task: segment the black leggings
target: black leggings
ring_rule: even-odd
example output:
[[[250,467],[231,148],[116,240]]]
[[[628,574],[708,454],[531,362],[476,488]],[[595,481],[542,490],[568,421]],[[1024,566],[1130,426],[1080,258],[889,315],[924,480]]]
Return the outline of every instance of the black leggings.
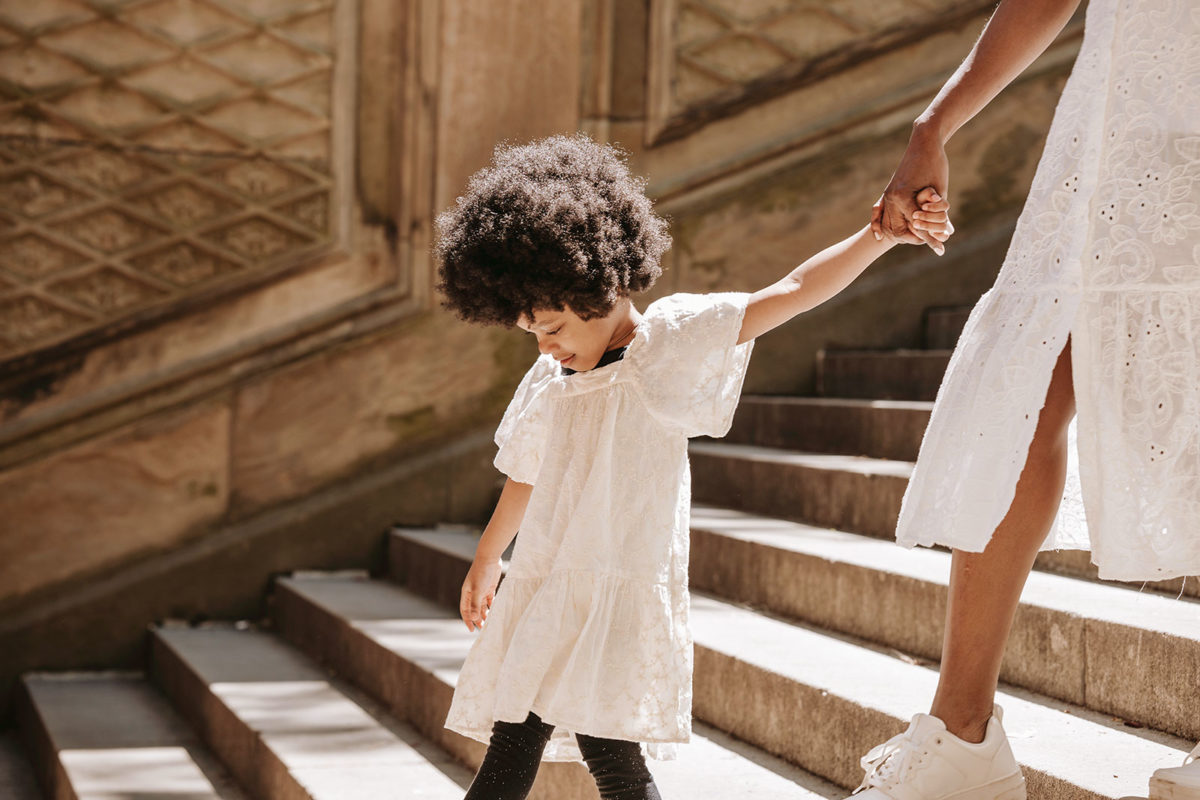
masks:
[[[523,723],[496,722],[485,757],[466,795],[465,800],[524,800],[533,785],[544,750],[554,728],[531,712]],[[602,800],[662,800],[647,768],[638,743],[620,740],[605,739],[576,734],[581,753],[596,782]]]

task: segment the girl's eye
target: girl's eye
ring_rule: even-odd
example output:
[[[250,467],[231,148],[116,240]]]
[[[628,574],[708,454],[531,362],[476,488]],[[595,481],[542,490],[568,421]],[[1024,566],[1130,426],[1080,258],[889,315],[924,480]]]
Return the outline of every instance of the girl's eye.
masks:
[[[560,332],[562,328],[561,327],[550,332],[549,331],[547,335],[553,336]]]

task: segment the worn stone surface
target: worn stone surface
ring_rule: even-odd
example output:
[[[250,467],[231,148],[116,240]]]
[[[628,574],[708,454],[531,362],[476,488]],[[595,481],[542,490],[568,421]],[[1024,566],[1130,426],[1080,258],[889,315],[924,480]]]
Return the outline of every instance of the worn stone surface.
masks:
[[[0,519],[4,520],[0,546],[0,603],[12,607],[14,600],[37,589],[89,575],[138,556],[165,551],[190,539],[224,515],[229,491],[229,408],[224,403],[213,402],[145,421],[133,427],[59,453],[24,470],[0,473]]]
[[[429,525],[465,512],[473,519],[478,510],[464,506],[447,488],[457,480],[483,471],[490,480],[495,474],[490,429],[445,447],[373,471],[348,482],[313,493],[303,501],[215,531],[161,555],[128,564],[89,581],[73,581],[39,597],[38,601],[0,618],[0,715],[7,714],[16,677],[31,669],[99,668],[105,666],[139,667],[143,661],[146,623],[167,618],[200,619],[257,618],[263,614],[272,575],[299,569],[368,567],[384,571],[383,531],[400,520]]]
[[[912,567],[945,559],[944,554],[915,551],[901,554],[894,565],[856,571],[874,586],[855,585],[850,561],[869,566],[870,554],[890,545],[867,541],[864,548],[833,540],[812,549],[843,552],[825,567],[800,572],[794,561],[773,573],[760,561],[757,575],[744,574],[735,605],[694,591],[691,618],[696,653],[693,708],[696,716],[760,748],[849,788],[862,778],[857,756],[901,730],[910,715],[926,708],[937,680],[936,672],[890,649],[884,653],[844,634],[869,630],[905,637],[914,635],[929,647],[938,639],[945,580]],[[1162,734],[1136,731],[1101,713],[1018,692],[1000,692],[998,700],[1006,710],[1005,724],[1034,798],[1122,798],[1145,784],[1147,763],[1172,766],[1192,743]],[[1052,616],[1059,622],[1079,606],[1105,608],[1098,595],[1111,597],[1103,613],[1116,622],[1162,598],[1145,599],[1112,587],[1088,587],[1081,598],[1058,578],[1034,578],[1029,589],[1031,609],[1043,617],[1020,616],[1017,624],[1036,629]],[[354,586],[344,579],[330,578],[330,584],[314,581],[308,594],[336,598],[344,616],[362,629],[390,613],[405,620],[414,602],[408,592],[378,585]],[[425,602],[404,648],[431,666],[454,671],[458,663],[447,658],[448,640],[458,623],[452,608]],[[773,595],[790,593],[779,581],[802,584],[810,580],[826,588],[825,593],[815,589],[805,614],[838,619],[834,636],[754,610],[756,597],[768,612],[778,612]],[[1046,654],[1015,648],[1012,661],[1040,665],[1044,683],[1081,680],[1084,637],[1078,636]],[[413,568],[448,568],[447,560],[428,561],[425,557],[440,534],[442,551],[459,553],[459,572],[470,556],[471,536],[462,532],[411,536]],[[734,531],[749,533],[745,516],[714,510],[712,515]],[[1160,612],[1159,617],[1192,632],[1191,641],[1200,641],[1196,621]],[[887,615],[928,615],[924,625],[885,624]],[[1105,670],[1119,666],[1118,648],[1099,647],[1110,655]],[[399,632],[395,623],[376,622],[381,637]],[[433,619],[444,619],[445,630],[432,627]],[[718,555],[704,560],[708,564],[725,561]],[[805,597],[802,585],[791,598]],[[897,573],[911,579],[894,582]]]
[[[876,401],[743,395],[730,430],[722,441],[820,453],[864,456],[915,462],[931,409],[931,403]]]
[[[437,86],[440,119],[435,204],[439,210],[451,204],[470,174],[487,163],[498,140],[522,141],[552,134],[574,132],[579,124],[581,84],[581,0],[568,0],[548,5],[530,0],[482,5],[466,0],[454,0],[445,4],[442,15],[442,67]]]
[[[902,462],[844,456],[818,455],[740,445],[695,442],[690,448],[693,499],[698,502],[860,533],[878,538],[892,538],[912,465]]]
[[[455,617],[452,610],[385,583],[346,578],[316,577],[283,581],[278,609],[284,634],[364,688],[402,718],[407,716],[420,731],[471,765],[477,765],[484,751],[481,745],[445,730],[444,722],[461,665],[474,638]],[[718,796],[735,800],[782,796],[808,800],[841,797],[839,788],[699,724],[690,743],[680,747],[678,760],[648,764],[664,797]],[[583,800],[597,797],[595,783],[581,764],[542,764],[531,798],[550,800]]]
[[[42,796],[38,789],[32,768],[23,749],[12,734],[0,735],[0,795],[13,800],[41,800]]]
[[[507,371],[508,354],[496,355],[499,346],[523,351],[527,343],[505,338],[498,343],[465,323],[452,324],[441,314],[425,316],[392,336],[374,339],[331,352],[259,378],[238,390],[234,406],[232,476],[237,513],[301,496],[381,454],[412,446],[437,434],[495,416],[505,398],[502,391],[521,377]]]
[[[903,350],[894,351],[824,350],[817,355],[817,393],[823,397],[907,400],[931,402],[935,399],[950,358],[949,351],[925,351]]]
[[[36,743],[40,771],[53,782],[49,796],[94,800],[131,796],[182,795],[195,800],[244,800],[245,795],[184,722],[140,675],[73,674],[58,676],[34,675],[24,678],[28,717],[35,730],[24,729],[25,741]]]

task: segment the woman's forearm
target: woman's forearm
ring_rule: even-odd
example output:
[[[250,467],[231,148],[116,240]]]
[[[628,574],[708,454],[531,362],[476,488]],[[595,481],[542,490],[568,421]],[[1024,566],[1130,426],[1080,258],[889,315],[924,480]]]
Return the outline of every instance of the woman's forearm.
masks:
[[[475,556],[476,560],[491,561],[500,559],[501,555],[516,536],[522,522],[532,490],[532,485],[516,482],[510,478],[506,482],[498,502],[477,546]]]
[[[1045,50],[1063,28],[1079,4],[1080,0],[1002,0],[971,52],[914,124],[915,135],[928,136],[943,144],[964,124],[971,119]]]

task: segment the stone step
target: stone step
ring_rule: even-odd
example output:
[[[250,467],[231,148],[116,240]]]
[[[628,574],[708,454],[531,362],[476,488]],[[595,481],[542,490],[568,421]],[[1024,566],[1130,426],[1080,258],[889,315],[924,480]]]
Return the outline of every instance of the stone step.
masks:
[[[408,590],[385,582],[343,577],[279,580],[276,607],[282,631],[375,695],[398,715],[407,715],[424,734],[475,767],[483,755],[483,746],[442,728],[459,671],[474,638],[451,608],[429,601]],[[691,743],[680,746],[678,760],[648,763],[664,798],[718,797],[727,800],[774,797],[802,800],[842,797],[845,792],[798,769],[704,725],[696,725]],[[598,797],[592,780],[581,764],[543,764],[532,798],[539,800],[570,800]]]
[[[825,397],[930,401],[935,399],[951,355],[950,350],[896,350],[884,351],[862,350],[823,350],[817,354],[817,394]]]
[[[840,455],[818,454],[757,446],[694,441],[689,448],[692,476],[692,494],[696,502],[850,531],[880,538],[893,539],[901,503],[913,466],[910,462]]]
[[[41,800],[42,795],[39,791],[32,767],[16,737],[10,733],[0,735],[0,796],[9,800]]]
[[[814,453],[852,455],[915,462],[932,407],[928,402],[760,396],[742,397],[725,442],[804,451]]]
[[[23,677],[20,715],[26,739],[47,797],[80,800],[111,800],[115,798],[177,798],[181,800],[242,800],[245,796],[183,720],[140,674],[31,674]]]
[[[692,627],[695,643],[694,712],[697,718],[821,777],[850,789],[861,779],[859,756],[904,729],[910,715],[927,707],[936,687],[937,672],[906,658],[879,651],[862,642],[814,630],[695,592],[692,607]],[[1134,730],[1106,715],[1020,690],[1000,691],[998,700],[1006,710],[1006,727],[1029,784],[1029,797],[1035,800],[1091,800],[1145,795],[1149,775],[1158,767],[1178,765],[1192,743],[1154,730]],[[462,552],[460,570],[464,571],[474,544],[468,534],[397,531],[391,535],[420,541],[437,535],[441,550]],[[440,633],[428,635],[427,652],[445,652]],[[450,609],[443,609],[448,619],[460,626]]]
[[[1161,581],[1127,582],[1100,581],[1097,568],[1091,561],[1091,552],[1078,550],[1064,550],[1039,553],[1035,566],[1039,570],[1091,581],[1101,582],[1107,585],[1122,586],[1140,591],[1149,591],[1171,597],[1184,597],[1200,599],[1200,577],[1194,576]]]
[[[692,507],[691,581],[693,588],[935,661],[940,658],[951,554],[925,549],[906,550],[891,543],[852,534],[722,509]],[[1200,721],[1195,702],[1200,664],[1200,604],[1155,594],[1133,592],[1117,585],[1094,583],[1036,571],[1028,579],[1008,643],[1001,681],[1193,740],[1200,739]]]
[[[956,345],[972,311],[972,307],[932,307],[925,310],[924,331],[924,346],[929,349],[936,350],[953,350]]]
[[[263,800],[343,800],[347,798],[454,800],[461,798],[469,775],[424,743],[411,728],[395,724],[367,701],[332,681],[321,667],[277,637],[245,626],[214,625],[195,628],[166,626],[153,630],[151,638],[152,662],[155,680],[252,795]]]

